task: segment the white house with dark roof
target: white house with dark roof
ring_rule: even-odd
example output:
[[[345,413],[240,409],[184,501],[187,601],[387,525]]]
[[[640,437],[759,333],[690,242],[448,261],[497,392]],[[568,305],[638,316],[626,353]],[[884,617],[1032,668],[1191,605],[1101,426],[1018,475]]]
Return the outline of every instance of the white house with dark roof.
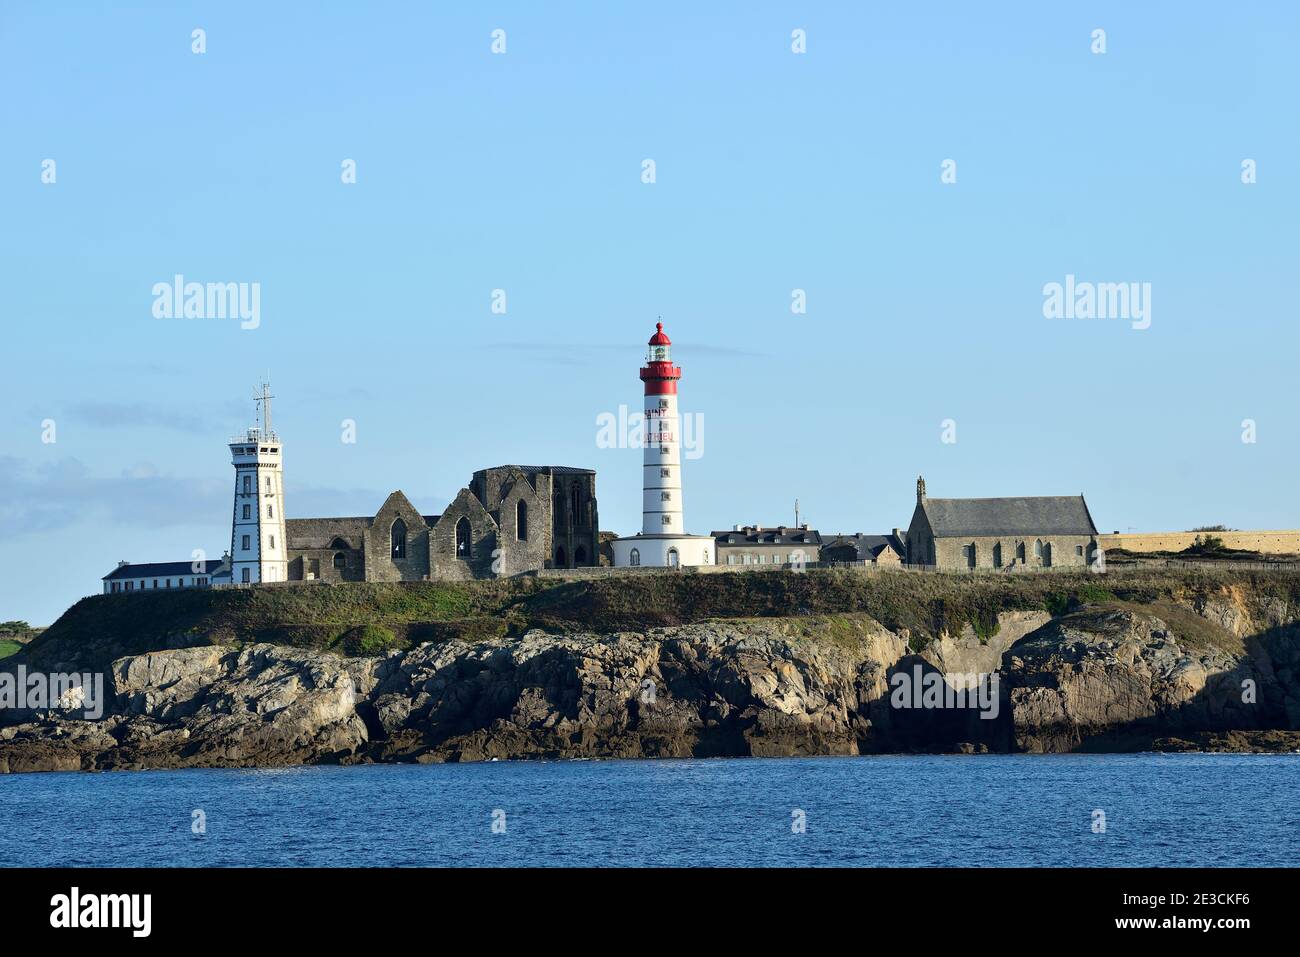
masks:
[[[215,584],[228,584],[231,580],[231,558],[227,555],[220,560],[184,561],[134,564],[121,560],[115,569],[102,578],[104,594],[158,590],[210,587]]]
[[[1083,496],[1058,496],[966,499],[935,499],[927,496],[924,478],[917,478],[917,501],[906,537],[907,560],[910,564],[932,566],[942,569],[1085,566],[1092,562],[1097,548],[1097,531]]]
[[[734,566],[753,565],[800,565],[820,561],[821,535],[804,524],[798,527],[776,526],[736,526],[730,531],[715,531],[711,533],[714,539],[717,564]]]

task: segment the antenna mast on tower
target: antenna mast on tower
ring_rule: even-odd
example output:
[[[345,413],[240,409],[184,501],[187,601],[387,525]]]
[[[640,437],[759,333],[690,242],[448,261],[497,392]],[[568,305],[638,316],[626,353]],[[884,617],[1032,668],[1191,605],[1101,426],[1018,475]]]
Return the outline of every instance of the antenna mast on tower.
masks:
[[[260,384],[260,391],[254,394],[255,404],[259,411],[260,428],[264,430],[268,436],[272,434],[272,428],[271,399],[275,397],[270,391],[269,381],[263,380]]]

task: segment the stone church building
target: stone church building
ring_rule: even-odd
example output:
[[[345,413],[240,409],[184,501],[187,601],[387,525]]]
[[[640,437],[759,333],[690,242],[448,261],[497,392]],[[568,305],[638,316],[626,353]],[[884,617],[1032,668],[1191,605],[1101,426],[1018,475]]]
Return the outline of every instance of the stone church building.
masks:
[[[440,515],[421,515],[401,491],[392,492],[374,517],[287,519],[288,580],[361,581],[406,581],[503,577],[544,568],[570,568],[600,564],[595,471],[571,467],[507,465],[478,471]]]
[[[927,497],[924,479],[918,477],[916,506],[906,536],[907,561],[914,565],[935,566],[940,569],[1081,566],[1090,565],[1096,553],[1098,534],[1083,496],[1058,496],[970,499],[936,499]]]

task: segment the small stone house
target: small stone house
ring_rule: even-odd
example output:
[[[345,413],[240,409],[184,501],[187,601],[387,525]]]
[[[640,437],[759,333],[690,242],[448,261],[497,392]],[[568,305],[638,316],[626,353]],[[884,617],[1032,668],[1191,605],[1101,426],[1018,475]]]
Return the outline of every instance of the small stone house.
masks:
[[[927,497],[924,479],[918,477],[916,506],[905,538],[908,563],[945,569],[1086,566],[1093,561],[1097,547],[1097,531],[1083,496],[1056,496],[968,499],[936,499]]]
[[[906,548],[899,529],[894,529],[890,535],[871,535],[860,533],[831,535],[822,534],[821,562],[868,562],[876,565],[897,567],[902,564]]]

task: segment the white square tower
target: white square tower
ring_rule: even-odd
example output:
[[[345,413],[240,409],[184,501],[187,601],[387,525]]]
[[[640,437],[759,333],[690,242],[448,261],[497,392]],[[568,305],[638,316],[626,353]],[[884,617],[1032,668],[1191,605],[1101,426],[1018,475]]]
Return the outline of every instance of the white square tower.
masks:
[[[271,426],[271,396],[268,383],[254,397],[260,413],[260,424],[248,429],[243,437],[234,437],[229,444],[235,472],[235,486],[231,550],[231,581],[236,584],[286,581],[288,577],[287,546],[283,488],[282,444]]]

